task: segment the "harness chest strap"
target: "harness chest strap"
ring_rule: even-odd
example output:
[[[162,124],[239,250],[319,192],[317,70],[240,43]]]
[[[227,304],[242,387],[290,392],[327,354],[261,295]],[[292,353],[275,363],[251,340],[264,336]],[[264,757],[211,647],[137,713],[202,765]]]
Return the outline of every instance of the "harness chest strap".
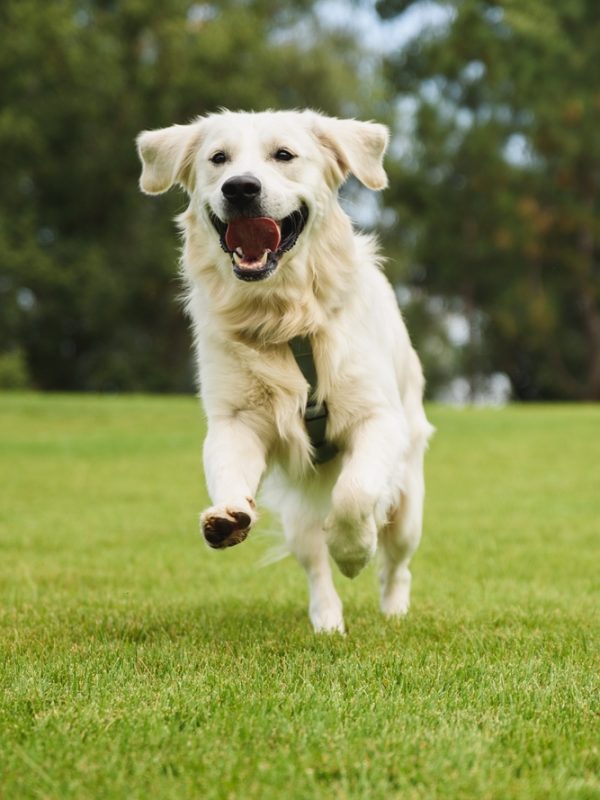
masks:
[[[308,391],[308,400],[304,416],[304,420],[308,435],[314,450],[313,463],[322,464],[332,459],[338,452],[338,448],[326,439],[326,428],[328,416],[328,411],[326,403],[319,404],[315,399],[317,382],[316,368],[310,338],[303,336],[298,336],[290,340],[289,344],[297,364],[309,386]]]

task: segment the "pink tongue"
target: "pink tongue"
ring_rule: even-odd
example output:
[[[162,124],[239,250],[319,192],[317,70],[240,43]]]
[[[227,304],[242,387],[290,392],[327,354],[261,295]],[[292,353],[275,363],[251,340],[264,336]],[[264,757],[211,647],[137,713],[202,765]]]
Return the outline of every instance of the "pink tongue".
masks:
[[[250,262],[260,260],[267,249],[275,253],[280,243],[281,237],[279,227],[273,219],[265,217],[258,217],[254,218],[239,218],[229,223],[225,236],[225,241],[230,251],[240,249],[243,254],[243,260]]]

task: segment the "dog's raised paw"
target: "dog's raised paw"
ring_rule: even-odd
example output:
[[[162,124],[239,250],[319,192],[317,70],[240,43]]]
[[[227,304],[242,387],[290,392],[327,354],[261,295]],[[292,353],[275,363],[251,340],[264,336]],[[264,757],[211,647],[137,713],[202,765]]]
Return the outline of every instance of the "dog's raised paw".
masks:
[[[355,553],[331,554],[335,562],[343,575],[351,579],[356,577],[370,561],[371,555],[368,551],[363,551]]]
[[[246,512],[238,508],[226,507],[211,507],[202,513],[200,518],[202,532],[208,545],[216,550],[234,546],[241,543],[247,538],[252,522],[250,515]]]
[[[344,576],[352,579],[360,573],[372,558],[375,552],[377,542],[375,524],[371,515],[363,519],[336,518],[332,515],[326,522],[324,527],[327,535],[327,543],[330,554]]]

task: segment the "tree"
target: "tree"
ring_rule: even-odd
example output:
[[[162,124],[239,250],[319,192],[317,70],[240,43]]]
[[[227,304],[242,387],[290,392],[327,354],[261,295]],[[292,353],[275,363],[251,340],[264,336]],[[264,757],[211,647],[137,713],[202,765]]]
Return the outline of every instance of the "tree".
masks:
[[[398,98],[412,101],[414,145],[410,156],[395,164],[392,201],[412,255],[411,281],[447,298],[459,298],[468,317],[481,327],[484,346],[472,354],[472,373],[501,370],[510,376],[516,396],[523,399],[600,399],[600,267],[599,263],[600,203],[600,95],[598,87],[600,56],[600,10],[594,0],[563,0],[556,4],[540,0],[450,0],[443,5],[450,11],[448,24],[415,41],[387,60],[387,79]],[[416,4],[410,0],[379,0],[378,9],[383,18],[393,18]]]
[[[65,0],[43,4],[33,0],[4,0],[0,8],[0,157],[3,171],[0,188],[0,360],[7,359],[4,374],[22,376],[19,365],[25,360],[32,384],[43,389],[144,390],[178,390],[191,388],[190,350],[185,321],[177,300],[177,244],[171,218],[186,205],[184,196],[175,194],[149,202],[137,189],[139,168],[133,139],[140,130],[184,121],[222,106],[257,109],[311,105],[333,113],[353,113],[367,98],[357,77],[357,46],[348,38],[319,33],[311,1],[277,3],[272,0],[222,0],[214,5],[183,0]]]

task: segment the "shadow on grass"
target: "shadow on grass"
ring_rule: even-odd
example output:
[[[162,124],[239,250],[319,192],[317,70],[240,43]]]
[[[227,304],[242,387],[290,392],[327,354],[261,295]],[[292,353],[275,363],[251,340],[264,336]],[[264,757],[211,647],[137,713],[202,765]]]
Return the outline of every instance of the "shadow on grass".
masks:
[[[223,597],[201,603],[190,600],[161,604],[154,600],[121,603],[115,597],[103,606],[96,601],[93,605],[62,606],[43,617],[30,607],[16,615],[7,633],[15,632],[14,644],[16,651],[43,652],[60,641],[63,648],[74,647],[91,651],[104,648],[117,651],[135,650],[139,647],[203,653],[220,652],[250,653],[259,650],[273,654],[315,653],[336,655],[351,654],[368,660],[375,651],[402,654],[424,652],[439,657],[450,653],[486,657],[493,652],[499,655],[507,649],[526,656],[533,645],[541,652],[560,658],[589,644],[590,628],[568,612],[550,611],[544,607],[442,610],[432,605],[416,606],[405,620],[385,620],[375,607],[349,603],[347,609],[348,635],[314,635],[303,603]]]
[[[272,604],[262,601],[245,601],[241,604],[232,602],[211,605],[173,604],[160,607],[138,608],[117,613],[113,610],[93,621],[88,627],[89,633],[102,640],[112,639],[126,643],[153,642],[168,640],[175,642],[202,643],[237,643],[247,641],[267,641],[275,638],[281,640],[297,637],[310,631],[308,620],[301,607],[291,604]]]
[[[585,650],[588,634],[568,617],[554,618],[552,627],[545,624],[543,616],[532,618],[524,614],[506,613],[482,617],[475,614],[465,617],[442,616],[434,609],[423,610],[404,620],[386,621],[379,613],[367,610],[354,616],[347,636],[314,634],[303,609],[291,604],[272,604],[254,601],[242,605],[192,606],[171,605],[144,616],[128,614],[118,618],[111,616],[99,620],[92,636],[96,646],[123,651],[137,651],[141,647],[148,652],[156,652],[159,663],[169,663],[174,658],[180,663],[236,664],[232,669],[244,669],[243,664],[272,659],[277,663],[310,663],[348,668],[353,664],[390,663],[402,670],[402,665],[420,670],[429,665],[452,663],[457,670],[473,665],[483,672],[492,665],[501,665],[510,653],[510,658],[530,662],[533,650],[545,664],[572,660],[575,653]]]

